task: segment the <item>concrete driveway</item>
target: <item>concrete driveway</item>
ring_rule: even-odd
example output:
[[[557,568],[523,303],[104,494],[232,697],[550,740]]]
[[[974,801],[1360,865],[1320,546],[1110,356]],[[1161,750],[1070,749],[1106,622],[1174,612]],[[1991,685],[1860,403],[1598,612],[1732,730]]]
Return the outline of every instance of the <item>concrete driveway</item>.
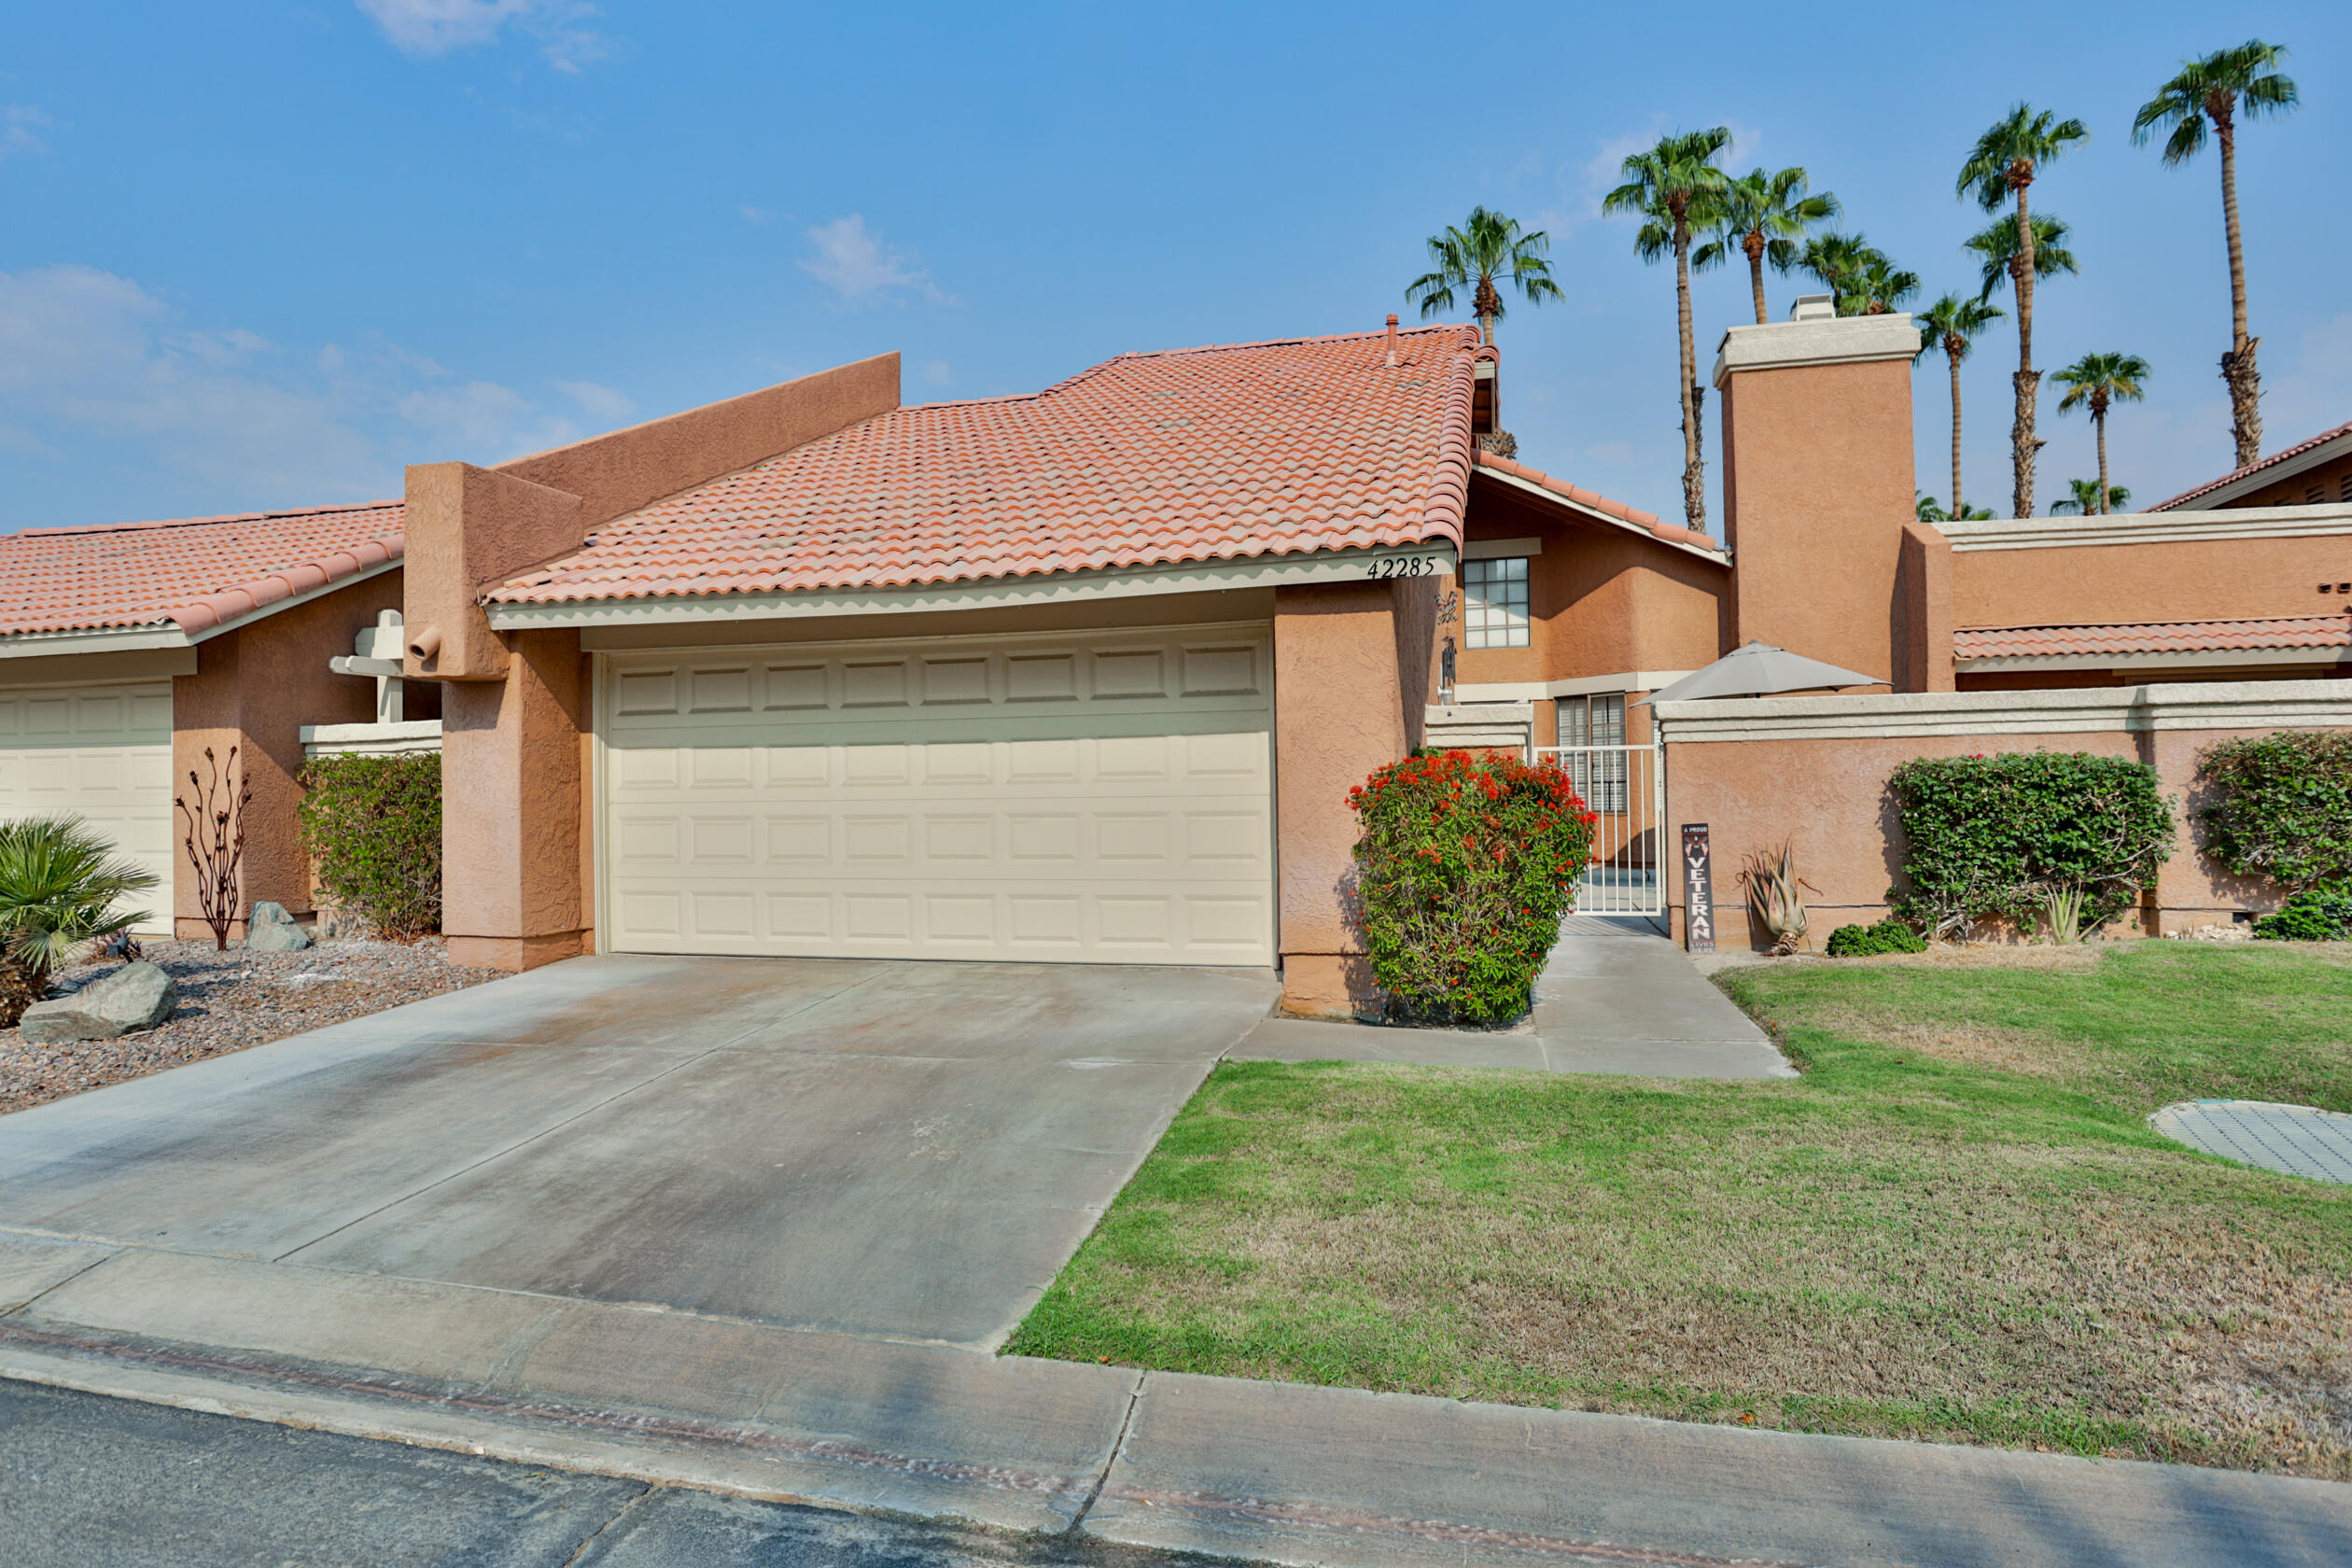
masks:
[[[1279,987],[1263,971],[624,957],[579,959],[0,1119],[0,1225],[161,1250],[268,1261],[977,1348],[999,1344],[1039,1296],[1219,1056],[1265,1016]]]

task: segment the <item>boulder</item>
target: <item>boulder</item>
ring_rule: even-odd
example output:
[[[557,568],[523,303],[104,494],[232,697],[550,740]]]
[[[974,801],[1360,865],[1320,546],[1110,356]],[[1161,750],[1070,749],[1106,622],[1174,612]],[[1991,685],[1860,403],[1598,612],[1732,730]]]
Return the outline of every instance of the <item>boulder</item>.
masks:
[[[290,914],[279,903],[270,901],[258,901],[252,906],[248,919],[248,933],[243,945],[249,950],[259,952],[289,952],[304,949],[314,945],[311,934],[296,924]]]
[[[26,1042],[50,1043],[109,1038],[154,1027],[171,1016],[178,1000],[175,985],[164,971],[149,961],[132,962],[92,980],[70,996],[37,1002],[26,1009],[19,1026]]]

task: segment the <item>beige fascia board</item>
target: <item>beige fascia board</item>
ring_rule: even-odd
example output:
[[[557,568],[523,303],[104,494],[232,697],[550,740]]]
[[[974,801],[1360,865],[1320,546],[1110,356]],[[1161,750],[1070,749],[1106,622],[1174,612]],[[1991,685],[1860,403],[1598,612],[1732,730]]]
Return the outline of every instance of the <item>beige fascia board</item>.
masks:
[[[0,637],[0,658],[48,657],[190,649],[193,642],[175,623],[166,622],[133,627],[21,633]]]
[[[2145,544],[2196,540],[2352,536],[2352,502],[2291,506],[2123,514],[2084,519],[2041,517],[1949,522],[1931,525],[1949,539],[1954,552]]]
[[[2107,688],[2018,692],[1894,693],[1784,698],[1718,699],[1659,704],[1655,711],[1670,743],[2065,734],[2123,734],[2177,730],[2352,727],[2352,682],[2325,679],[2163,683]]]
[[[1544,541],[1540,537],[1466,540],[1462,553],[1462,559],[1465,561],[1530,557],[1543,553]]]
[[[442,724],[439,719],[385,723],[366,722],[300,726],[298,735],[307,756],[340,754],[375,755],[441,750]]]
[[[2153,674],[2171,669],[2309,664],[2327,665],[2352,661],[2352,647],[2336,647],[2200,651],[2166,654],[2149,652],[1955,658],[1954,670],[1965,673],[2100,669]]]
[[[54,654],[0,662],[0,689],[18,690],[43,687],[90,686],[167,679],[198,672],[198,655],[191,647]]]
[[[1638,671],[1533,682],[1456,683],[1457,702],[1467,703],[1529,702],[1590,694],[1657,691],[1695,672],[1690,670]]]
[[[1492,468],[1479,467],[1475,470],[1477,477],[1497,483],[1575,513],[1579,517],[1633,534],[1639,538],[1671,548],[1727,567],[1732,563],[1728,550],[1705,548],[1685,541],[1660,538],[1646,526],[1584,505],[1558,492]]]
[[[2195,497],[2200,511],[2223,507],[2232,497],[2251,493],[2281,483],[2352,451],[2352,432],[2347,432],[2294,457],[2261,469]]]
[[[557,627],[599,627],[990,609],[1113,598],[1441,575],[1458,569],[1452,543],[1440,539],[1415,545],[1253,557],[1236,561],[1191,563],[1136,570],[1060,572],[895,589],[781,592],[543,603],[491,603],[486,608],[492,628],[500,631]]]
[[[1718,388],[1735,372],[1821,365],[1916,358],[1919,351],[1919,332],[1909,313],[1783,321],[1733,326],[1725,332],[1713,372],[1713,385]]]

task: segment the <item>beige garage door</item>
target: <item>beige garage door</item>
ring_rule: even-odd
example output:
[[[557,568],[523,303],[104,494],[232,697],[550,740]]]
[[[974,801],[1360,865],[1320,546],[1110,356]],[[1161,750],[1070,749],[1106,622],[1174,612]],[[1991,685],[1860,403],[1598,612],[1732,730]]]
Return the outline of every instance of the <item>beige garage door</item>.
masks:
[[[168,931],[176,837],[174,830],[171,684],[161,682],[0,690],[0,819],[74,813],[113,839],[121,851],[160,877],[157,890],[137,902],[152,915],[142,930]]]
[[[1255,624],[775,649],[609,653],[600,675],[602,919],[613,948],[625,951],[1253,965],[1272,962],[1271,669],[1267,628]]]

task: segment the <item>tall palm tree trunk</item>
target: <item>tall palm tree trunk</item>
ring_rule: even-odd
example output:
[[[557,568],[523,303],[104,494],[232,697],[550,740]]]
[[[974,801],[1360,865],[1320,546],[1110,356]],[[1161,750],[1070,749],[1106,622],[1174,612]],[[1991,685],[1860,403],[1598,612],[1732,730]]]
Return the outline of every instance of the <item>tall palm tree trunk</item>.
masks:
[[[2104,407],[2093,407],[2093,414],[2096,436],[2098,472],[2098,511],[2100,515],[2109,515],[2109,474],[2106,436],[2106,411]]]
[[[1681,406],[1686,452],[1684,484],[1687,522],[1691,530],[1705,531],[1705,502],[1695,364],[1694,335],[1690,293],[1689,238],[1687,227],[1677,220],[1674,238],[1677,275],[1677,303]]]
[[[2019,369],[2014,376],[2015,408],[2012,436],[2013,456],[2013,486],[2012,515],[2021,518],[2033,516],[2036,457],[2040,441],[2035,437],[2037,376],[2032,366],[2032,334],[2035,272],[2035,254],[2025,183],[2014,185],[2019,235],[2018,271],[2015,280],[2020,345]]]
[[[1764,270],[1765,244],[1760,234],[1751,233],[1743,245],[1750,264],[1754,308],[1757,324],[1762,325],[1768,322],[1768,307],[1765,291]]]
[[[2236,464],[2242,468],[2258,460],[2261,453],[2260,376],[2256,364],[2257,341],[2248,336],[2246,276],[2234,175],[2234,127],[2227,113],[2214,116],[2219,145],[2233,314],[2232,349],[2221,357],[2221,373],[2231,397]]]
[[[1956,521],[1965,515],[1962,499],[1962,396],[1959,357],[1946,344],[1951,385],[1952,421],[1951,455],[1952,465],[1951,516]]]

